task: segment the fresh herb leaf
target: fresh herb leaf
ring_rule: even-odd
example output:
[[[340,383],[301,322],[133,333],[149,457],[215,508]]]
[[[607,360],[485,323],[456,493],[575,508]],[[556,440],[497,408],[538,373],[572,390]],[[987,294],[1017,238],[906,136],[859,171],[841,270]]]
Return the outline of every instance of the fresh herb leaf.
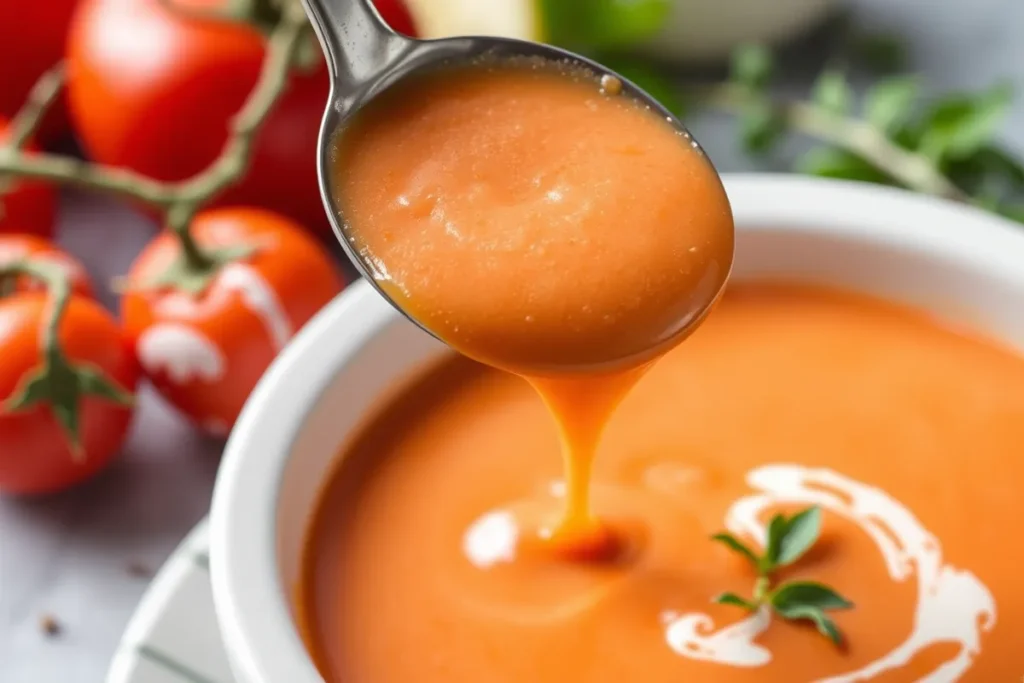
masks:
[[[854,605],[831,588],[823,584],[809,581],[795,581],[781,585],[772,592],[770,599],[771,604],[774,609],[781,610],[800,605],[809,606],[824,610],[837,609],[849,609]]]
[[[724,532],[713,535],[712,539],[743,555],[757,567],[758,577],[755,582],[752,598],[744,598],[734,593],[722,593],[712,600],[716,603],[736,606],[753,612],[768,604],[780,617],[794,621],[805,620],[813,622],[818,630],[838,645],[842,640],[836,625],[825,614],[826,610],[851,608],[853,604],[831,588],[821,583],[810,581],[796,581],[785,583],[772,590],[772,573],[779,568],[799,561],[819,538],[821,524],[821,514],[819,506],[811,506],[788,518],[781,514],[774,515],[767,525],[765,555],[759,556],[732,535]]]
[[[765,552],[762,558],[762,574],[768,574],[776,568],[779,555],[781,542],[786,532],[788,523],[784,515],[780,514],[776,514],[771,519],[768,525]]]
[[[765,154],[773,148],[785,131],[784,122],[772,103],[766,99],[759,98],[747,103],[740,117],[741,134],[744,147],[751,154]]]
[[[630,47],[655,35],[664,25],[672,8],[672,0],[539,0],[539,7],[547,42],[569,48],[598,50]]]
[[[749,44],[740,46],[732,53],[731,66],[731,78],[733,82],[751,89],[756,90],[764,88],[771,79],[774,69],[774,59],[770,51],[762,45]]]
[[[845,114],[851,109],[854,97],[852,90],[844,74],[836,70],[826,70],[817,78],[812,91],[812,100],[823,109],[838,115]]]
[[[1024,194],[1024,166],[1020,161],[1004,151],[992,145],[988,145],[962,160],[947,161],[944,170],[949,179],[975,198],[977,203],[984,199],[989,203],[987,209],[992,210],[1005,199],[1012,198]]]
[[[997,208],[998,213],[1003,216],[1010,219],[1024,224],[1024,204],[1011,204],[1007,205],[1002,205]]]
[[[892,77],[874,85],[865,94],[862,111],[852,112],[849,82],[833,69],[823,74],[816,83],[813,101],[769,100],[765,87],[773,74],[773,57],[762,45],[746,45],[733,51],[730,81],[707,96],[712,107],[737,114],[743,143],[749,153],[762,154],[777,144],[791,130],[818,138],[825,146],[813,149],[798,160],[798,170],[815,175],[901,186],[971,204],[1024,223],[1024,165],[1000,146],[994,137],[1011,101],[1012,91],[1003,84],[978,93],[951,94],[919,107],[919,90],[914,78],[905,75]],[[862,64],[865,50],[890,63],[876,66],[893,67],[902,61],[903,45],[893,36],[875,36],[861,41]],[[842,58],[849,58],[855,35],[847,40]],[[871,161],[860,155],[869,153]]]
[[[792,621],[808,620],[812,622],[820,633],[828,638],[837,646],[842,643],[842,637],[834,622],[819,608],[807,605],[794,605],[784,609],[776,608],[776,612],[785,619]]]
[[[733,593],[724,593],[715,597],[713,600],[716,604],[730,605],[737,606],[750,611],[756,611],[760,608],[758,605],[739,596]]]
[[[804,154],[797,162],[797,170],[802,173],[822,177],[882,184],[892,184],[892,179],[887,175],[862,158],[846,150],[835,147],[815,147]]]
[[[978,151],[990,142],[1006,114],[1012,101],[1012,89],[1005,85],[998,85],[979,96],[954,95],[941,100],[932,107],[925,117],[919,148],[921,153],[938,163],[948,159],[963,159]]]
[[[971,161],[977,164],[988,172],[1004,177],[1007,182],[1019,186],[1024,185],[1024,164],[1021,160],[994,146],[989,145],[983,148],[971,157]]]
[[[775,563],[778,567],[786,566],[792,564],[805,554],[817,540],[821,527],[821,514],[819,506],[813,506],[794,516],[787,521],[785,530],[778,542],[778,548]]]
[[[751,562],[755,568],[759,568],[760,559],[749,547],[740,541],[731,534],[722,532],[714,535],[710,539],[725,545],[732,550],[742,555]]]
[[[915,78],[903,76],[890,78],[879,82],[866,92],[864,102],[864,114],[867,121],[887,134],[891,133],[911,119],[919,92],[919,84]]]
[[[907,122],[891,131],[889,137],[895,144],[904,149],[916,153],[920,146],[922,138],[925,132],[925,125],[919,120],[906,121]]]

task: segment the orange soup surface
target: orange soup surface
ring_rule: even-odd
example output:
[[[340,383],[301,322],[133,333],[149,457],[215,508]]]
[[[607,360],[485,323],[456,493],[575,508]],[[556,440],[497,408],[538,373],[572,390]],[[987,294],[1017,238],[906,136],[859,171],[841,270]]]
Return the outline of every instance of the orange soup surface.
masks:
[[[1022,674],[1018,626],[1024,622],[1023,549],[1016,539],[1024,521],[1019,489],[1024,477],[1024,359],[986,342],[943,327],[925,316],[860,296],[799,286],[747,284],[732,287],[701,329],[652,368],[622,402],[605,432],[593,470],[593,508],[629,541],[613,562],[574,562],[536,550],[525,530],[561,509],[565,488],[555,428],[528,382],[463,359],[447,361],[417,379],[373,418],[346,450],[308,538],[299,605],[307,642],[329,683],[614,683],[876,681],[1016,681]],[[749,596],[756,576],[743,559],[708,538],[727,529],[757,549],[770,515],[817,504],[823,512],[822,536],[808,555],[778,577],[825,582],[856,603],[850,610],[831,613],[846,639],[838,649],[812,628],[711,603],[724,590]]]

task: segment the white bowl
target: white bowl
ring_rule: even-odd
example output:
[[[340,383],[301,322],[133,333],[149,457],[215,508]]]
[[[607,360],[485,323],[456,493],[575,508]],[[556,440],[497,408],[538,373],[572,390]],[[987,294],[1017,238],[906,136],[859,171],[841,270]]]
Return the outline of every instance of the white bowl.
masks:
[[[418,366],[448,351],[402,318],[365,283],[359,283],[328,305],[300,334],[273,365],[250,398],[229,441],[214,495],[211,529],[211,563],[217,614],[239,683],[322,683],[294,627],[291,603],[299,573],[300,548],[317,499],[340,447],[371,409]],[[1024,229],[996,217],[959,205],[893,189],[792,176],[749,175],[725,178],[739,233],[733,279],[776,276],[846,286],[932,311],[938,316],[982,330],[1022,349],[1024,340]]]

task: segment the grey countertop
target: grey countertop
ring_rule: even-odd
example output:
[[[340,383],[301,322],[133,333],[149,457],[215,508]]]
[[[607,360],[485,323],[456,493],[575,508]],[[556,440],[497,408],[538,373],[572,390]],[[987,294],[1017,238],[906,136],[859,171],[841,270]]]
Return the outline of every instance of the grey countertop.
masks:
[[[156,397],[147,392],[143,397],[133,433],[120,460],[96,481],[65,495],[38,501],[0,500],[0,683],[98,683],[102,679],[122,630],[148,582],[137,569],[155,570],[186,532],[207,513],[220,445],[198,436]],[[1014,0],[856,0],[858,23],[868,28],[896,31],[910,39],[912,67],[934,91],[956,88],[977,89],[1006,78],[1024,90],[1024,3]],[[61,241],[81,256],[99,281],[124,272],[136,253],[155,231],[151,223],[108,201],[91,197],[66,196],[62,211]],[[698,116],[691,122],[693,131],[722,171],[754,170],[737,145],[731,121]],[[1006,125],[1004,139],[1019,151],[1024,151],[1024,98],[1017,102]],[[64,628],[59,638],[45,638],[39,625],[43,615],[53,615]],[[821,51],[808,41],[808,64]],[[792,79],[780,85],[788,90],[807,85]]]

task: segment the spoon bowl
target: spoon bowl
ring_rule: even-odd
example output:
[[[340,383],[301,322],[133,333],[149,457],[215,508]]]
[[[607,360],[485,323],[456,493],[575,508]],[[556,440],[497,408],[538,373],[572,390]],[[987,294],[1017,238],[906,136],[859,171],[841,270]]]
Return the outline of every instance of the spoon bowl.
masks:
[[[681,121],[657,100],[628,79],[608,68],[579,54],[549,45],[508,38],[472,36],[427,40],[414,39],[397,33],[387,25],[369,0],[302,0],[325,54],[330,77],[331,91],[319,133],[317,163],[320,191],[331,225],[346,254],[361,275],[400,313],[431,336],[440,339],[435,332],[411,315],[382,288],[375,274],[375,269],[354,246],[331,188],[331,174],[335,136],[360,109],[384,91],[402,81],[430,71],[491,60],[533,58],[591,72],[597,79],[612,78],[624,96],[631,98],[661,117],[688,139],[698,153],[703,153]],[[716,297],[707,303],[709,309]]]

